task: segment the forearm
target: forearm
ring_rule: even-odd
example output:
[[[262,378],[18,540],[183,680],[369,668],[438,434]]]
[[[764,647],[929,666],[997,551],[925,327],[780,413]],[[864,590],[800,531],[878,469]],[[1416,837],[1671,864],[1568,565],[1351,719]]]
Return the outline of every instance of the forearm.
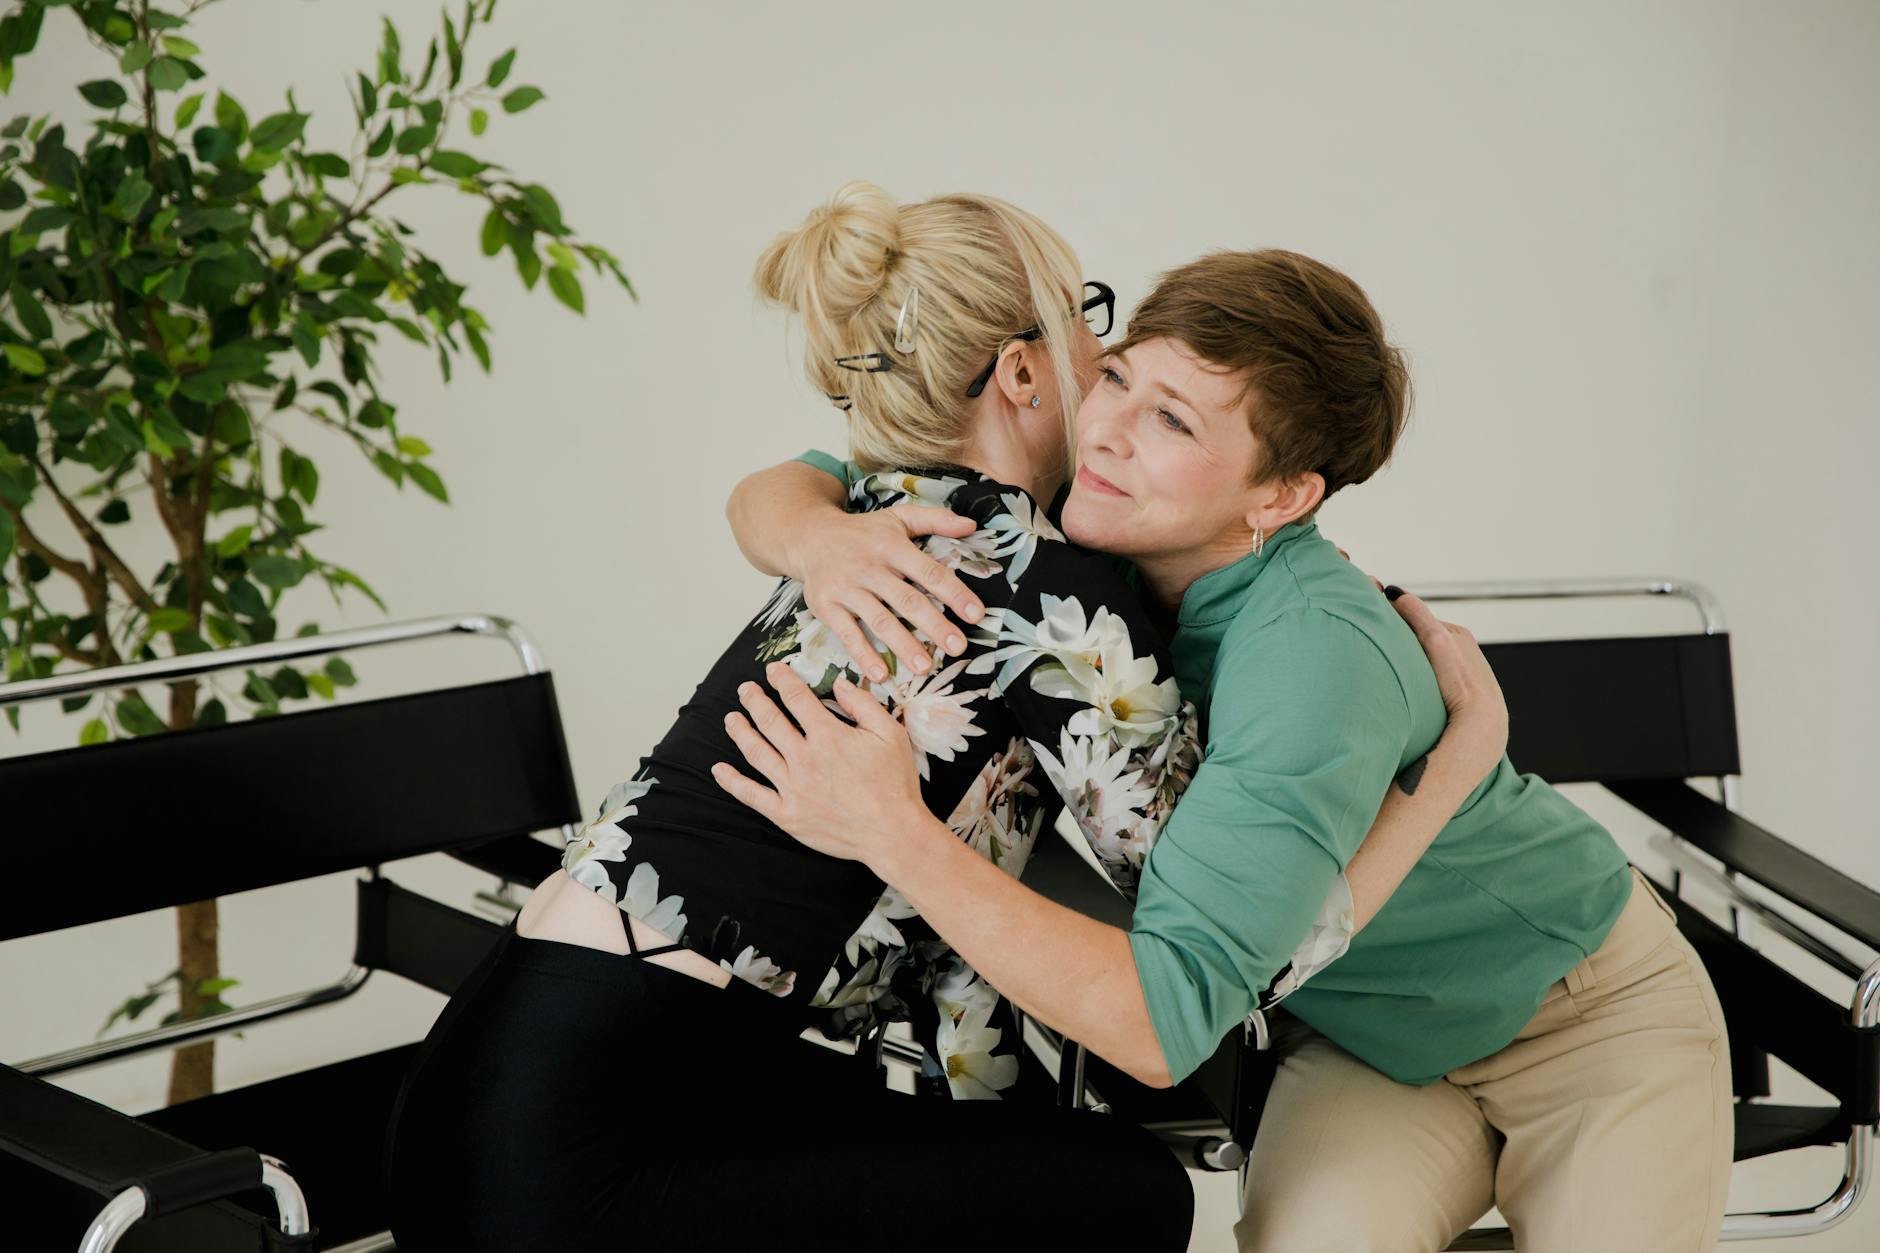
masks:
[[[1374,917],[1484,777],[1480,751],[1472,751],[1462,739],[1460,729],[1454,726],[1425,756],[1402,772],[1390,785],[1374,823],[1346,869],[1354,903],[1354,931],[1361,930]]]
[[[841,510],[844,498],[843,485],[830,475],[804,462],[791,461],[753,473],[737,483],[727,503],[726,513],[737,544],[749,562],[761,572],[772,575],[801,575],[801,571],[793,570],[788,538],[801,532],[805,521],[828,509]]]
[[[893,861],[877,867],[966,962],[1021,1009],[1150,1086],[1167,1087],[1170,1077],[1148,1013],[1127,934],[1038,895],[965,845],[937,820],[925,815],[908,838],[898,842]]]

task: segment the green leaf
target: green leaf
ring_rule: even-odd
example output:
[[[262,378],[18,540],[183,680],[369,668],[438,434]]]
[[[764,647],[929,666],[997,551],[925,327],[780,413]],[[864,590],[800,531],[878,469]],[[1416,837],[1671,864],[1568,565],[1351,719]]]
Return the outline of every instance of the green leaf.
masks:
[[[485,256],[493,256],[502,250],[507,237],[507,222],[501,208],[493,206],[486,215],[481,230],[481,250]]]
[[[277,151],[300,139],[309,115],[296,112],[282,112],[265,118],[255,125],[249,137],[251,147],[257,151],[268,152]]]
[[[318,673],[309,673],[304,676],[305,684],[309,689],[322,698],[329,701],[335,699],[335,689],[333,683],[325,675]]]
[[[390,150],[395,128],[393,123],[388,120],[373,139],[367,150],[367,156],[372,159],[377,159]]]
[[[129,174],[119,185],[107,207],[110,212],[124,220],[131,221],[135,219],[153,191],[151,184],[136,174]]]
[[[505,95],[501,101],[504,111],[511,114],[522,112],[546,97],[541,90],[532,86],[524,86],[513,90]]]
[[[180,608],[164,607],[152,611],[148,618],[148,627],[154,633],[170,633],[193,628],[193,621],[189,611]]]
[[[130,512],[128,503],[121,498],[110,501],[98,515],[97,520],[101,525],[122,525],[130,520]]]
[[[7,343],[0,346],[10,364],[21,373],[31,376],[38,376],[45,372],[45,360],[41,354],[29,347],[15,343]]]
[[[121,83],[115,80],[105,79],[87,82],[79,85],[78,90],[85,100],[96,107],[104,109],[116,109],[127,103],[128,95]]]
[[[48,231],[62,228],[77,218],[77,214],[71,209],[61,206],[43,206],[31,210],[21,222],[19,229],[23,234],[34,235]]]
[[[117,703],[115,711],[118,721],[130,734],[138,736],[160,734],[169,729],[140,697],[134,695],[121,698]]]
[[[147,79],[151,87],[157,91],[168,91],[180,89],[189,81],[189,75],[181,61],[167,56],[160,56],[151,61],[146,70]]]
[[[405,155],[412,155],[422,150],[434,141],[437,131],[436,126],[429,124],[420,124],[406,129],[398,135],[395,146],[398,153]]]
[[[9,212],[19,209],[26,201],[26,192],[11,177],[0,179],[0,210]]]
[[[317,467],[310,459],[300,458],[296,463],[292,486],[308,505],[313,504],[318,491],[319,479]]]
[[[334,565],[329,576],[329,582],[336,585],[343,585],[355,587],[370,599],[382,611],[388,611],[385,603],[374,590],[352,571]]]
[[[486,163],[468,154],[450,150],[438,150],[428,158],[427,165],[448,177],[466,178],[472,177],[487,168]]]
[[[135,41],[126,49],[119,62],[120,71],[128,75],[136,75],[150,62],[153,54],[150,45],[145,41],[140,39]]]
[[[386,476],[402,489],[404,478],[404,466],[392,455],[383,451],[375,451],[372,457],[373,464]]]
[[[199,710],[195,724],[199,729],[227,724],[226,706],[218,699],[212,699]]]
[[[485,133],[488,123],[488,114],[486,110],[479,108],[473,108],[469,115],[469,128],[473,136],[481,136]]]
[[[547,270],[547,281],[552,292],[560,301],[578,313],[584,313],[584,298],[580,281],[572,271],[558,267]]]
[[[13,553],[15,542],[15,526],[10,513],[4,510],[0,510],[0,563],[4,563]]]
[[[180,131],[196,120],[196,111],[202,108],[202,93],[198,92],[192,96],[185,96],[182,102],[176,106],[176,129]]]
[[[328,659],[324,668],[324,673],[336,686],[347,687],[355,685],[357,680],[349,664],[342,658],[336,656]]]
[[[441,479],[431,468],[420,462],[411,462],[406,465],[406,469],[413,481],[424,491],[440,501],[448,503],[449,498],[445,487]]]
[[[82,730],[79,741],[81,746],[90,746],[109,741],[109,730],[105,720],[94,718],[86,722]]]
[[[358,82],[360,93],[360,101],[363,118],[370,118],[377,111],[377,89],[372,80],[362,72],[358,76]]]
[[[216,542],[216,549],[219,555],[225,558],[237,556],[247,548],[252,531],[252,525],[243,525],[235,528]]]
[[[249,572],[258,582],[276,590],[285,590],[298,584],[308,572],[307,564],[301,560],[274,554],[249,558]]]
[[[225,92],[218,91],[214,109],[216,124],[239,140],[248,133],[249,122],[245,111],[239,102]]]
[[[165,51],[175,58],[186,60],[195,58],[201,55],[200,47],[187,39],[179,36],[163,36],[162,41]]]
[[[200,995],[206,997],[219,997],[220,993],[238,984],[239,980],[231,978],[214,978],[198,981],[196,992]]]
[[[346,178],[350,176],[350,165],[344,157],[334,153],[311,153],[305,159],[306,165],[316,173],[326,177]]]
[[[245,578],[236,578],[229,583],[227,597],[230,610],[252,620],[266,620],[269,616],[269,611],[265,601],[256,587]]]
[[[489,67],[486,79],[486,85],[491,88],[499,87],[507,77],[513,64],[517,49],[511,49],[494,60]]]
[[[174,449],[158,433],[154,422],[146,417],[141,424],[141,428],[145,449],[165,459],[174,456]]]
[[[11,291],[13,306],[23,328],[29,336],[37,340],[51,339],[53,331],[52,324],[43,306],[35,295],[22,283],[15,283]]]
[[[398,438],[397,443],[398,450],[408,456],[420,458],[431,455],[433,450],[426,442],[415,436],[405,435]]]

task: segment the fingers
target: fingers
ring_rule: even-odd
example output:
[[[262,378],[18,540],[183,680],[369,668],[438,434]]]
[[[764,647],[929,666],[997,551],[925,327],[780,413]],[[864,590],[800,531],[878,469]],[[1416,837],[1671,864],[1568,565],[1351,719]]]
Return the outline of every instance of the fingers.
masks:
[[[947,617],[943,609],[911,582],[897,582],[882,591],[881,598],[899,617],[939,644],[945,652],[956,656],[964,653],[966,644],[963,634]],[[953,577],[930,558],[920,554],[917,559],[938,570],[949,580]]]
[[[806,603],[812,612],[837,638],[858,667],[874,681],[879,682],[887,678],[887,668],[854,615],[838,603],[819,597],[806,597]]]
[[[796,672],[782,662],[774,662],[766,667],[766,676],[776,690],[805,737],[839,725],[831,713]]]
[[[715,781],[734,798],[773,822],[777,822],[781,814],[779,797],[776,792],[757,783],[743,775],[729,764],[720,762],[710,768]]]
[[[911,585],[924,590],[965,621],[976,622],[983,616],[983,604],[952,571],[923,549],[911,549],[903,552],[896,564],[899,572]],[[939,630],[921,623],[930,637],[938,640],[943,638]],[[922,604],[932,609],[932,603],[923,596],[919,598]]]
[[[1350,562],[1350,556],[1348,551],[1339,546],[1335,546],[1340,555],[1346,560]]]
[[[872,600],[873,610],[866,614],[863,620],[876,639],[914,673],[923,674],[932,667],[932,653],[911,632],[896,613],[878,600]],[[852,652],[867,668],[872,657],[874,665],[869,677],[881,682],[888,676],[874,648],[871,644],[859,655]]]
[[[802,745],[804,736],[759,685],[753,682],[745,682],[738,687],[739,699],[755,728],[787,762]]]
[[[861,728],[879,736],[906,734],[898,722],[879,701],[844,678],[839,678],[834,685],[833,693],[839,704]]]
[[[1440,622],[1426,603],[1411,593],[1401,592],[1392,603],[1400,615],[1412,628],[1427,649],[1431,639],[1440,639],[1447,634]]]
[[[758,771],[773,784],[781,786],[787,777],[787,764],[771,743],[760,734],[743,714],[734,711],[726,715],[724,722],[727,733],[746,759],[747,763]]]
[[[954,512],[946,507],[902,505],[888,510],[900,520],[910,538],[932,534],[937,534],[955,538],[963,538],[973,533],[979,525],[971,518]]]

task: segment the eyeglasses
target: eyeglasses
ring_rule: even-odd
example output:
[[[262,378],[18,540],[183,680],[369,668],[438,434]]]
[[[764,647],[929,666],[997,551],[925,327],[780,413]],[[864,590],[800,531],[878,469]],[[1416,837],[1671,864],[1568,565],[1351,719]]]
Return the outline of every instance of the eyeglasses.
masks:
[[[1089,281],[1083,287],[1088,296],[1082,303],[1080,312],[1093,332],[1100,337],[1109,333],[1113,320],[1115,292],[1103,282]],[[997,366],[998,355],[996,352],[985,368],[972,382],[965,394],[967,398],[976,398],[982,393]],[[1042,327],[1034,326],[1011,337],[1018,340],[1035,341],[1043,335]]]

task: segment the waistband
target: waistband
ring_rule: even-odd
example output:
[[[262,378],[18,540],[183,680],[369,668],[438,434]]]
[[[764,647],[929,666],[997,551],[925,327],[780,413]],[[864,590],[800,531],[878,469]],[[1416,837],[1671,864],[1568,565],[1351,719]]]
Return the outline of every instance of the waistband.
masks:
[[[1600,947],[1562,977],[1567,990],[1576,994],[1608,982],[1651,955],[1677,933],[1676,917],[1649,881],[1635,865],[1631,870],[1633,881],[1630,897]]]

